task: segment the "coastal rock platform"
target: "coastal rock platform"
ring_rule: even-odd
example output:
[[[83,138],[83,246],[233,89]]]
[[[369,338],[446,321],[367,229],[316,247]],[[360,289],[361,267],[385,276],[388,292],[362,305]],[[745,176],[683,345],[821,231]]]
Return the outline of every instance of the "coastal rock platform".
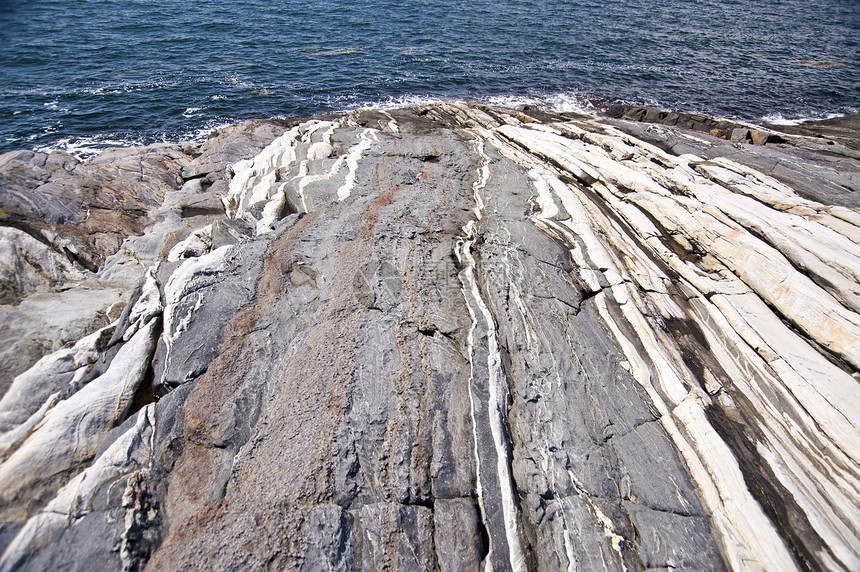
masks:
[[[232,125],[203,143],[108,150],[86,163],[61,153],[11,152],[0,158],[0,570],[245,570],[859,570],[860,560],[860,157],[852,125],[783,130],[631,107],[592,116],[461,103],[441,103],[410,109],[367,109],[297,121],[261,120]]]

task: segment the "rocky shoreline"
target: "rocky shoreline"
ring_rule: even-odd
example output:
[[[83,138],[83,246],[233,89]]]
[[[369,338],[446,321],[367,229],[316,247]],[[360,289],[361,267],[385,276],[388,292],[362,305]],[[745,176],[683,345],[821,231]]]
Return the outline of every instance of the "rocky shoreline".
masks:
[[[850,570],[860,568],[860,406],[860,133],[856,117],[795,127],[758,126],[645,108],[613,107],[600,117],[460,103],[396,110],[362,110],[301,121],[257,120],[226,127],[203,143],[110,149],[83,164],[67,154],[18,151],[0,157],[0,569],[216,569],[640,570]]]

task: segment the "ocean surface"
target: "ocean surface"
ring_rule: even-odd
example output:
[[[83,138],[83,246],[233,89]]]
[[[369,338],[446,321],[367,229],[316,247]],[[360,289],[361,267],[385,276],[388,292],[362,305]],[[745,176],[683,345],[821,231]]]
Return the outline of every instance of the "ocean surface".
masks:
[[[200,139],[216,127],[245,118],[301,115],[373,105],[405,105],[440,99],[487,100],[515,104],[531,100],[559,110],[588,109],[618,100],[748,120],[788,121],[860,112],[860,0],[573,1],[553,0],[431,0],[427,1],[355,0],[285,1],[237,0],[0,0],[0,152],[21,148],[63,148],[83,156],[107,145]]]

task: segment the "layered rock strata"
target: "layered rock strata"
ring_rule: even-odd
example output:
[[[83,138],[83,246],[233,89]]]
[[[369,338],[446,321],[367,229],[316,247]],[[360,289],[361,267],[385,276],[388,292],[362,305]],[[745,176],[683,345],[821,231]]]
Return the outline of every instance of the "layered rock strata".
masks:
[[[857,398],[860,363],[860,163],[851,147],[793,133],[754,142],[636,121],[639,117],[598,118],[450,103],[409,110],[364,110],[292,124],[260,122],[233,127],[200,147],[166,148],[172,180],[157,192],[115,253],[107,251],[95,270],[48,240],[15,235],[22,246],[2,260],[55,260],[63,288],[36,271],[9,270],[31,285],[13,292],[19,310],[31,299],[85,291],[121,303],[86,325],[72,342],[19,371],[0,402],[0,569],[137,569],[661,570],[854,570],[860,568],[860,406]],[[23,204],[5,211],[12,220],[49,220],[38,208]],[[0,158],[28,175],[19,155]],[[2,196],[21,201],[17,186]]]

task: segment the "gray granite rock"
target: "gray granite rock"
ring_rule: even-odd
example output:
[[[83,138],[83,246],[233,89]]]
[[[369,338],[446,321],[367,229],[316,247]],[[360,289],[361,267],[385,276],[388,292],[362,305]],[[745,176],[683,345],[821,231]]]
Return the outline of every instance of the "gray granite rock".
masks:
[[[190,153],[181,187],[165,192],[100,270],[80,278],[65,270],[67,291],[118,292],[126,307],[99,331],[55,351],[17,377],[0,403],[1,569],[98,568],[120,569],[485,570],[857,569],[860,485],[857,390],[860,344],[860,215],[851,192],[858,159],[850,153],[824,155],[803,136],[690,115],[643,110],[599,118],[451,103],[410,110],[363,110],[299,122],[248,122],[224,130]],[[58,297],[58,285],[14,252],[7,280],[16,311],[30,311],[36,290]],[[21,152],[0,158],[6,172],[78,169],[72,159]],[[121,161],[136,154],[113,151],[98,161]],[[732,129],[746,130],[733,146]]]
[[[210,184],[224,178],[226,168],[233,163],[253,156],[273,139],[283,133],[291,123],[287,121],[275,120],[252,120],[228,126],[212,134],[201,146],[197,154],[182,170],[182,176],[186,179],[205,177]]]
[[[240,221],[226,220],[217,185],[206,179],[183,180],[181,172],[193,160],[219,166],[211,180],[222,183],[229,162],[252,157],[267,141],[278,134],[279,122],[258,122],[236,125],[212,136],[199,150],[191,145],[158,145],[126,149],[113,148],[84,163],[64,153],[11,152],[0,157],[0,365],[0,396],[14,379],[47,353],[74,342],[115,319],[116,305],[126,303],[127,293],[139,284],[148,268],[166,258],[170,250],[196,230],[214,223],[212,245],[233,244],[248,233]]]

